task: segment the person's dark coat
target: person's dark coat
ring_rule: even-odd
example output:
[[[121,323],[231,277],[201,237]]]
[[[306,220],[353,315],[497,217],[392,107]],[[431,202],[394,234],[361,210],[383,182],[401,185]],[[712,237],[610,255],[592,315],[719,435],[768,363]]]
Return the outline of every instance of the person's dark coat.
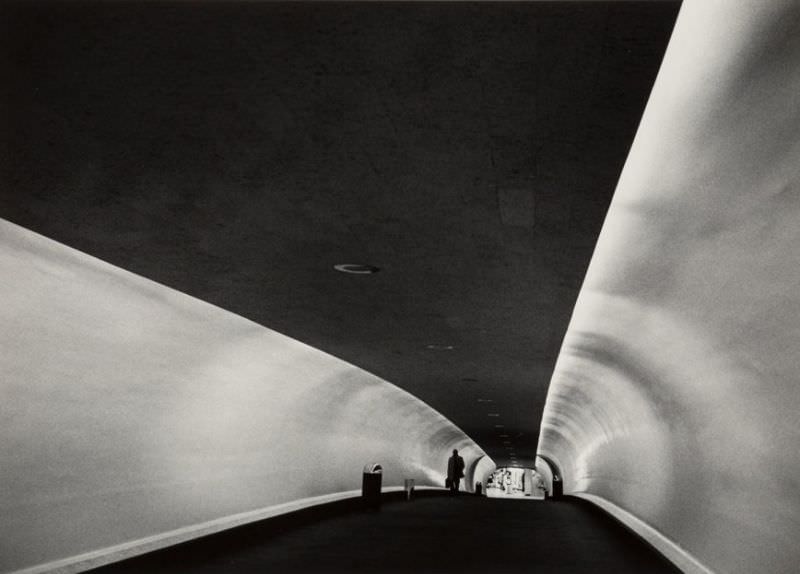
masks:
[[[459,455],[452,455],[448,461],[448,466],[447,477],[448,481],[455,482],[464,477],[464,473],[465,463],[463,458]]]

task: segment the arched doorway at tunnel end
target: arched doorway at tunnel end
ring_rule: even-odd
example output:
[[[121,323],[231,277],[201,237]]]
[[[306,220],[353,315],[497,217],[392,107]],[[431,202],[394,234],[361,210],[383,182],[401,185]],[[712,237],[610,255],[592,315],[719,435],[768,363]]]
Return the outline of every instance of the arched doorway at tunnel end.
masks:
[[[518,466],[501,466],[494,471],[487,481],[486,496],[490,498],[496,498],[532,501],[544,501],[546,490],[544,478],[535,468]]]
[[[464,485],[464,491],[479,495],[484,493],[488,479],[495,470],[496,466],[493,460],[485,454],[472,460],[468,460],[465,470]]]
[[[563,476],[557,463],[549,457],[542,455],[536,455],[536,469],[542,476],[544,480],[546,489],[546,497],[557,500],[563,497]]]

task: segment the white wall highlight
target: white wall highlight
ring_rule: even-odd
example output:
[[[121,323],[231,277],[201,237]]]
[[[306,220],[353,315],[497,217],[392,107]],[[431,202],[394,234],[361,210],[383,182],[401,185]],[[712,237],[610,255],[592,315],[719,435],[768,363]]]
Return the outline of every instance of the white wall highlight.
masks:
[[[484,456],[481,449],[443,416],[404,391],[360,369],[247,320],[107,264],[0,219],[0,468],[0,572],[55,563],[68,567],[76,556],[122,545],[136,547],[137,541],[206,523],[316,497],[360,489],[363,465],[379,461],[384,467],[383,486],[402,486],[404,478],[415,478],[418,485],[443,486],[448,455],[456,447],[469,463]]]
[[[756,1],[685,0],[671,43],[615,195],[556,366],[543,419],[539,452],[556,460],[565,476],[565,492],[582,493],[616,507],[644,524],[685,557],[682,567],[689,571],[790,573],[800,564],[800,483],[800,197],[800,3],[787,0]]]

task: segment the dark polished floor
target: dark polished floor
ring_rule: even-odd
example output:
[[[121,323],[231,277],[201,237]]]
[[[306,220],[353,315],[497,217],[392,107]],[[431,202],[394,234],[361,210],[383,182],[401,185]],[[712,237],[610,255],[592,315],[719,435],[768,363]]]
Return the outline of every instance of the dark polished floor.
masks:
[[[372,512],[345,505],[266,521],[98,569],[95,573],[165,572],[200,573],[238,572],[392,572],[437,573],[441,572],[618,573],[672,573],[678,570],[614,520],[584,501],[571,499],[555,502],[526,502],[491,499],[463,495],[458,497],[436,496],[419,497],[410,502],[396,500],[384,504],[380,512]]]

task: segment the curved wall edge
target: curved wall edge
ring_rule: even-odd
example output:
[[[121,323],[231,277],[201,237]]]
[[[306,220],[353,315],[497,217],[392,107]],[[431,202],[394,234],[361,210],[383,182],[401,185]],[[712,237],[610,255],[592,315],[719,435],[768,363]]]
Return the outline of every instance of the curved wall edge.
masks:
[[[451,449],[458,448],[468,465],[485,456],[483,450],[447,418],[407,392],[355,366],[233,314],[72,249],[0,219],[0,436],[0,572],[61,568],[94,555],[113,556],[111,549],[133,548],[236,523],[360,489],[363,465],[378,461],[383,467],[383,489],[401,488],[405,478],[414,478],[418,487],[441,487]]]
[[[543,413],[537,452],[555,459],[563,474],[564,494],[598,497],[657,531],[667,541],[710,571],[743,574],[758,572],[793,574],[800,563],[800,502],[797,477],[800,473],[800,384],[800,110],[800,4],[795,0],[685,0],[609,209],[556,362]]]
[[[469,492],[475,492],[475,484],[479,482],[482,486],[485,493],[487,479],[497,468],[493,460],[487,456],[483,456],[476,460],[474,464],[470,466],[467,478],[465,478],[465,489]]]
[[[712,570],[708,569],[685,549],[681,547],[653,527],[632,514],[602,497],[586,493],[572,493],[573,496],[586,500],[596,505],[633,531],[662,554],[667,559],[686,574],[714,574]]]

